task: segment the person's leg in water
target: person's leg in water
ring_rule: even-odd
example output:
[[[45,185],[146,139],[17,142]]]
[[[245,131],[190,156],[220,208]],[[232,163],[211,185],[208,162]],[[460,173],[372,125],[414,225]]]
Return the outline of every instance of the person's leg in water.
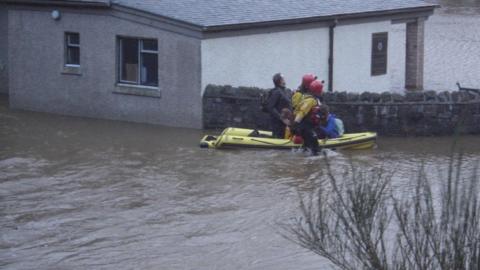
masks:
[[[304,142],[304,147],[310,150],[312,155],[317,156],[319,151],[318,137],[312,125],[306,124],[302,126],[301,133],[302,138],[303,136]]]

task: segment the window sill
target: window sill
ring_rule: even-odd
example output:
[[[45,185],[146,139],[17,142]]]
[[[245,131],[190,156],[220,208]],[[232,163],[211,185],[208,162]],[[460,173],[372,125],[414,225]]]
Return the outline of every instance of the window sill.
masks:
[[[380,74],[371,74],[371,77],[377,77],[387,75],[387,73],[384,73]]]
[[[161,92],[158,87],[150,87],[146,86],[136,85],[123,84],[117,83],[115,89],[112,93],[119,94],[130,95],[141,96],[159,98],[161,98]]]
[[[75,75],[80,76],[82,75],[80,66],[64,66],[62,71],[61,74],[68,75]]]

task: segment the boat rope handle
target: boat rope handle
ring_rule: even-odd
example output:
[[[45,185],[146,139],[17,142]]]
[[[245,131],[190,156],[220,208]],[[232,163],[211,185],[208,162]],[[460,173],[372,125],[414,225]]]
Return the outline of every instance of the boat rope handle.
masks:
[[[267,142],[255,139],[250,139],[253,141],[254,141],[266,144],[273,145],[285,145],[291,142],[291,140],[288,141],[284,143],[278,144],[280,143],[275,143]]]

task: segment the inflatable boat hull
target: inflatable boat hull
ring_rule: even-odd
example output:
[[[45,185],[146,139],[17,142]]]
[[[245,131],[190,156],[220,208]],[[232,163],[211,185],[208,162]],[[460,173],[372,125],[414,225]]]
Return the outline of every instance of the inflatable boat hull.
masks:
[[[278,149],[288,149],[301,147],[301,144],[295,144],[292,140],[284,139],[271,138],[272,133],[269,131],[261,131],[249,129],[235,128],[226,128],[219,136],[209,135],[205,135],[200,142],[200,146],[204,148],[255,148]],[[331,139],[320,139],[319,144],[321,148],[348,149],[368,149],[374,147],[376,144],[376,133],[372,132],[365,132],[361,133],[355,133],[345,134],[339,138]]]

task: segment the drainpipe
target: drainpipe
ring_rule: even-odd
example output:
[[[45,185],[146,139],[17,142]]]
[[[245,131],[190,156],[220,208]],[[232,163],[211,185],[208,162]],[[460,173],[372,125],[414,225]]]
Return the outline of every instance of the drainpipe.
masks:
[[[328,91],[331,92],[333,91],[333,76],[334,56],[334,29],[339,21],[336,19],[334,19],[329,27],[329,48],[328,69]]]

